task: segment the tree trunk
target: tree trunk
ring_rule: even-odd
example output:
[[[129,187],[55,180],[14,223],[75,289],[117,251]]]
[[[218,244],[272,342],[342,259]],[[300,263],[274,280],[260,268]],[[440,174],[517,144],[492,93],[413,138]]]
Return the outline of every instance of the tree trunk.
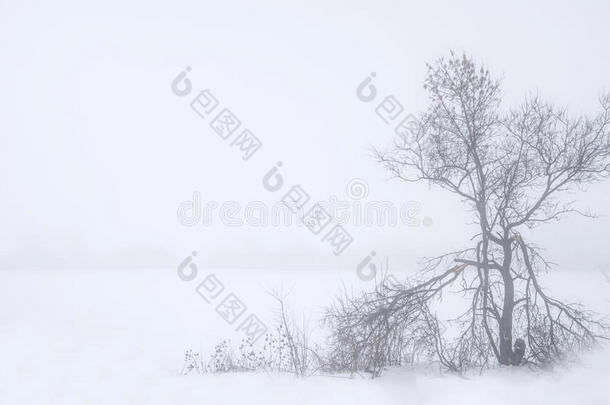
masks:
[[[514,302],[514,283],[510,273],[510,267],[507,269],[503,269],[502,273],[504,288],[504,297],[502,315],[499,327],[499,336],[500,342],[499,346],[500,356],[499,363],[505,365],[510,365],[512,357],[512,326]]]

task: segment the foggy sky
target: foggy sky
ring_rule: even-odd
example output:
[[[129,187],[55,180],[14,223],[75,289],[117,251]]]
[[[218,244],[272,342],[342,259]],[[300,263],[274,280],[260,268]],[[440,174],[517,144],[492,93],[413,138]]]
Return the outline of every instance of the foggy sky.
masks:
[[[610,2],[490,2],[323,1],[291,2],[272,1],[194,2],[109,2],[86,6],[79,2],[0,2],[0,268],[50,267],[173,267],[194,249],[204,264],[220,267],[351,268],[372,250],[391,265],[414,270],[417,258],[465,247],[474,232],[470,214],[456,198],[433,188],[388,180],[388,174],[370,158],[369,147],[390,144],[393,130],[375,114],[375,103],[365,104],[356,97],[356,86],[373,71],[379,96],[395,95],[407,112],[418,113],[428,105],[422,86],[426,63],[453,50],[466,52],[502,78],[506,109],[533,92],[576,113],[594,114],[599,94],[610,89]],[[182,226],[177,219],[178,206],[198,191],[203,200],[276,203],[282,195],[263,189],[262,176],[280,160],[286,184],[301,184],[315,200],[345,197],[347,184],[354,178],[365,180],[369,187],[367,199],[394,202],[419,201],[423,217],[432,218],[432,226],[346,226],[355,241],[339,258],[304,227],[229,227],[222,224]],[[610,264],[609,180],[566,198],[579,200],[578,206],[607,216],[594,220],[576,217],[538,229],[528,238],[547,249],[547,256],[563,269],[592,271]],[[264,143],[259,152],[246,162],[189,107],[190,97],[179,98],[170,90],[171,81],[188,65],[194,93],[207,88]]]

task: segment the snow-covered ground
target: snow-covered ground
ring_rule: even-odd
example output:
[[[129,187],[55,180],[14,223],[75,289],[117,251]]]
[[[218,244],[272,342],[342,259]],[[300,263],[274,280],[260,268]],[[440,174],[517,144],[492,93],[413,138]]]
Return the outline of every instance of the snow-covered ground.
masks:
[[[238,342],[241,336],[207,303],[196,293],[195,288],[211,271],[202,268],[194,281],[182,281],[174,270],[36,270],[0,271],[0,404],[172,404],[179,403],[232,404],[425,404],[610,404],[610,349],[606,348],[587,355],[579,365],[545,374],[504,369],[492,370],[468,379],[439,374],[437,370],[389,370],[378,379],[315,376],[304,380],[275,374],[180,375],[185,348],[208,353],[218,341],[228,337]],[[322,308],[342,286],[360,288],[365,284],[348,271],[297,271],[219,270],[213,272],[225,287],[223,295],[233,292],[247,307],[246,314],[253,313],[271,326],[273,302],[267,291],[280,288],[291,290],[289,301],[294,311],[318,318]],[[580,300],[602,313],[608,314],[610,285],[599,272],[556,274],[547,280],[556,295]]]

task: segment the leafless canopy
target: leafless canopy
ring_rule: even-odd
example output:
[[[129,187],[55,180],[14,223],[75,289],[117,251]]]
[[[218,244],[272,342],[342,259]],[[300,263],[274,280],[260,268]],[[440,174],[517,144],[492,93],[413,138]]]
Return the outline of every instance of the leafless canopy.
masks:
[[[387,350],[401,339],[401,344],[419,344],[419,352],[434,355],[448,368],[458,370],[473,366],[486,366],[495,359],[500,364],[550,364],[581,348],[590,347],[606,334],[606,327],[591,313],[580,307],[551,297],[539,282],[539,271],[549,268],[539,249],[529,240],[536,225],[557,220],[569,212],[586,215],[564,200],[566,191],[603,179],[610,172],[610,95],[600,97],[600,112],[593,117],[572,117],[568,112],[534,96],[528,98],[519,106],[507,112],[501,111],[500,83],[484,67],[479,67],[467,56],[452,55],[429,65],[424,87],[430,94],[430,106],[419,117],[412,136],[398,139],[390,149],[376,152],[377,158],[394,176],[408,182],[426,181],[460,197],[472,211],[478,230],[471,247],[430,260],[421,279],[403,286],[381,285],[375,292],[340,300],[328,313],[327,319],[333,326],[335,342],[348,337],[361,368],[363,359],[374,358],[363,353]],[[471,300],[468,310],[456,320],[460,333],[450,339],[444,338],[443,327],[430,310],[431,303],[442,296],[442,290],[456,288]],[[387,356],[377,363],[390,363]]]

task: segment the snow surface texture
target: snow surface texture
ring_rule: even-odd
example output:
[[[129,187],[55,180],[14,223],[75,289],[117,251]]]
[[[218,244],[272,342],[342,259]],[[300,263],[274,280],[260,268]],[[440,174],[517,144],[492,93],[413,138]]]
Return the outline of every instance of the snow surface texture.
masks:
[[[178,279],[175,270],[56,270],[0,271],[0,404],[191,404],[468,404],[610,404],[610,351],[608,347],[587,355],[579,365],[543,374],[511,369],[488,370],[480,376],[466,379],[429,369],[389,369],[378,379],[317,376],[302,380],[286,375],[259,373],[180,375],[185,350],[190,348],[207,356],[218,341],[229,337],[237,346],[241,337],[195,291],[197,284],[210,272],[200,269],[197,280],[186,282]],[[254,313],[271,326],[273,301],[266,291],[275,288],[292,289],[288,302],[296,313],[304,312],[317,319],[322,308],[343,285],[361,289],[365,284],[346,271],[299,271],[219,270],[214,272],[225,286],[225,293],[234,292],[248,307],[248,313]],[[608,314],[610,285],[601,273],[569,273],[552,275],[547,281],[555,295],[581,301],[600,312]]]

